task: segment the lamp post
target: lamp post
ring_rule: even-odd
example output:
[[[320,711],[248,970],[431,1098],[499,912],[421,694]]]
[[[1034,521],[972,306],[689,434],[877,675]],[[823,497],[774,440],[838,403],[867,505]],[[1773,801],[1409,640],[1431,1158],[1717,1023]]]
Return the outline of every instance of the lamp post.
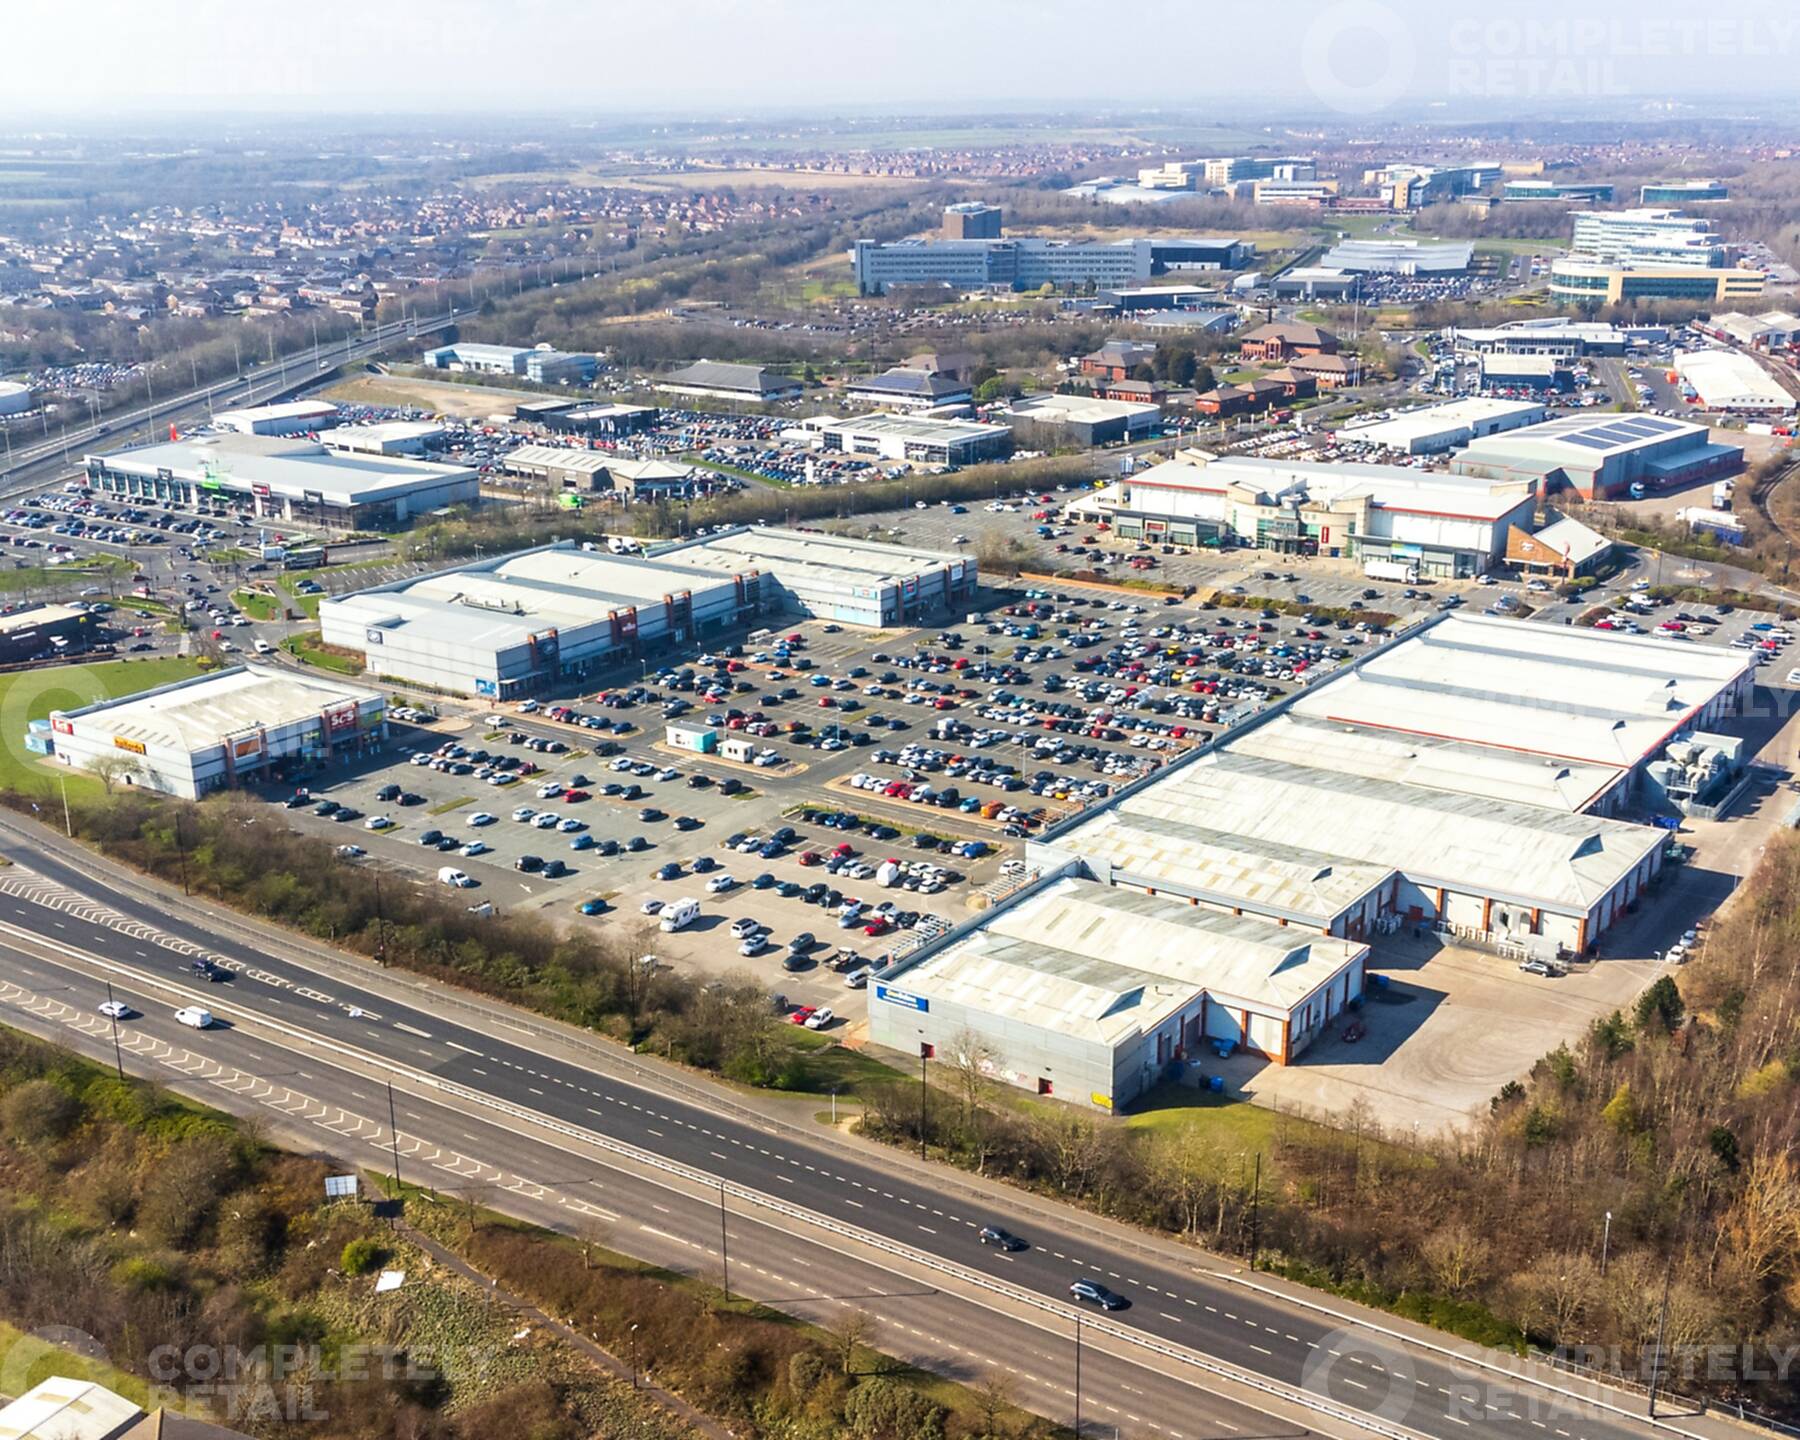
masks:
[[[719,1183],[719,1192],[721,1244],[722,1287],[726,1301],[730,1302],[728,1241],[726,1199],[726,1183],[722,1179]]]
[[[1606,1210],[1604,1217],[1604,1221],[1602,1251],[1600,1259],[1600,1275],[1603,1280],[1606,1274],[1608,1260],[1611,1222],[1613,1217],[1611,1210]]]
[[[629,1328],[631,1379],[633,1390],[640,1388],[637,1343],[638,1323],[634,1322]]]
[[[928,1158],[928,1102],[927,1063],[933,1048],[927,1043],[921,1041],[920,1050],[921,1069],[920,1126],[920,1152],[922,1160]]]
[[[108,999],[108,1012],[111,1023],[112,1039],[115,1051],[115,1060],[118,1077],[121,1081],[125,1079],[122,1062],[122,1053],[118,1031],[118,1019],[113,991],[110,980],[106,984]]]
[[[1082,1367],[1082,1316],[1078,1310],[1075,1315],[1074,1412],[1073,1431],[1078,1440],[1082,1430],[1081,1399]]]

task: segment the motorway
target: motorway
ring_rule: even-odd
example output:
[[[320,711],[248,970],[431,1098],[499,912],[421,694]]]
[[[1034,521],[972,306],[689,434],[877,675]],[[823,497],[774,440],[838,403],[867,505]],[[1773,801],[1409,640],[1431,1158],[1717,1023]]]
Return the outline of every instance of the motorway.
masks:
[[[872,1153],[781,1122],[700,1081],[670,1079],[598,1045],[578,1049],[562,1031],[514,1011],[325,959],[306,945],[261,945],[213,922],[178,917],[133,877],[102,880],[103,862],[76,860],[21,822],[2,822],[0,845],[14,864],[0,873],[0,973],[12,982],[0,998],[85,1028],[88,1051],[109,1043],[93,1011],[106,976],[143,1014],[128,1024],[134,1057],[178,1050],[203,1078],[209,1065],[231,1075],[230,1092],[344,1108],[344,1133],[369,1141],[385,1117],[368,1076],[387,1074],[405,1097],[409,1153],[488,1185],[487,1171],[509,1173],[524,1183],[502,1187],[572,1227],[572,1192],[656,1231],[613,1242],[641,1254],[650,1240],[685,1251],[685,1270],[715,1264],[719,1200],[673,1202],[653,1166],[610,1160],[604,1181],[592,1178],[592,1158],[571,1181],[568,1162],[517,1154],[533,1126],[639,1150],[795,1212],[785,1223],[733,1220],[756,1234],[733,1259],[763,1267],[763,1299],[803,1313],[809,1296],[848,1296],[880,1318],[889,1349],[906,1340],[932,1368],[979,1375],[983,1361],[1009,1370],[1046,1414],[1069,1381],[1068,1334],[1067,1285],[1081,1274],[1104,1281],[1133,1303],[1108,1321],[1151,1346],[1131,1365],[1131,1346],[1109,1336],[1092,1385],[1104,1368],[1122,1421],[1176,1436],[1290,1431],[1302,1385],[1396,1434],[1609,1440],[1651,1431],[1637,1416],[1588,1404],[1499,1369],[1483,1374],[1446,1350],[1362,1331],[1348,1341],[1338,1317],[1247,1285],[1198,1252],[1127,1238],[1058,1206],[998,1198],[999,1188]],[[939,1282],[903,1285],[840,1268],[861,1250],[852,1236],[811,1232],[812,1216],[894,1241],[882,1265],[904,1274],[913,1255]],[[1292,1392],[1247,1405],[1251,1391],[1169,1357],[1185,1350]],[[1033,1244],[1018,1256],[982,1248],[974,1232],[988,1220],[1009,1225]],[[180,1003],[204,1003],[228,1023],[200,1035],[176,1026],[167,1013]],[[208,953],[237,974],[211,987],[189,973],[193,954]],[[1361,1427],[1330,1421],[1323,1433],[1358,1434]],[[443,1098],[447,1085],[469,1092],[458,1105]],[[982,1280],[1011,1288],[1012,1296],[984,1292]]]

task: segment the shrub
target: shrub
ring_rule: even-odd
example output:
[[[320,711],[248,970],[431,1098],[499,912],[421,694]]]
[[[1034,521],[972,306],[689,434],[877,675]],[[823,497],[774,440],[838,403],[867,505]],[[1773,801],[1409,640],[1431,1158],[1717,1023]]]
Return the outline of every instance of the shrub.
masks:
[[[46,1080],[29,1080],[9,1091],[0,1107],[6,1130],[13,1138],[28,1144],[39,1144],[63,1138],[73,1129],[82,1114],[80,1104],[58,1085]]]
[[[340,1261],[341,1268],[346,1275],[365,1275],[384,1265],[391,1252],[377,1240],[369,1236],[350,1240],[343,1248]]]

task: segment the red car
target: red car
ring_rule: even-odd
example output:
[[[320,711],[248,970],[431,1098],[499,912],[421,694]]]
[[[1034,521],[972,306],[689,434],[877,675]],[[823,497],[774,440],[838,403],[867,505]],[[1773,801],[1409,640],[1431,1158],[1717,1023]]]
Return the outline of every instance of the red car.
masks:
[[[786,1018],[791,1024],[802,1025],[814,1014],[817,1007],[802,1005],[789,1012]]]
[[[891,928],[890,922],[884,918],[873,921],[864,927],[864,934],[870,937],[879,937],[888,933]]]
[[[816,852],[808,851],[798,856],[798,863],[803,867],[811,867],[821,864],[821,856]]]
[[[564,803],[575,803],[591,799],[589,791],[577,788],[565,791],[562,797]]]

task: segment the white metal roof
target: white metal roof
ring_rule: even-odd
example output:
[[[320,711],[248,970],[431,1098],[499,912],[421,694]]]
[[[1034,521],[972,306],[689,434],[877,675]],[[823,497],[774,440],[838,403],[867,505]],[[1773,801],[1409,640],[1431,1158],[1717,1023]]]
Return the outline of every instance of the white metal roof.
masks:
[[[1569,760],[1551,764],[1529,752],[1432,736],[1340,724],[1291,709],[1233,739],[1230,748],[1239,753],[1450,792],[1521,802],[1569,812],[1584,809],[1619,778],[1625,767],[1615,764]]]
[[[1472,440],[1464,455],[1471,460],[1485,459],[1490,455],[1508,456],[1523,454],[1555,460],[1576,460],[1585,468],[1593,468],[1612,455],[1626,453],[1675,438],[1705,437],[1706,426],[1666,417],[1636,413],[1568,414],[1532,426]]]
[[[1348,861],[1297,845],[1256,841],[1214,830],[1198,821],[1163,820],[1111,810],[1074,833],[1065,843],[1091,862],[1103,862],[1117,872],[1155,888],[1166,886],[1216,903],[1245,905],[1257,912],[1301,921],[1321,929],[1393,877],[1392,867]]]
[[[1180,451],[1180,456],[1201,460],[1194,482],[1206,489],[1240,484],[1274,499],[1303,490],[1311,503],[1324,504],[1367,496],[1376,507],[1491,521],[1505,517],[1531,498],[1529,482],[1499,481],[1395,465],[1354,462],[1333,463],[1293,461],[1246,456],[1213,457],[1197,448]]]
[[[1160,415],[1160,406],[1149,403],[1108,400],[1084,396],[1049,394],[1024,396],[1011,401],[1004,412],[1020,418],[1045,423],[1095,423],[1118,419],[1143,420]]]
[[[1147,1030],[1204,993],[1285,1012],[1311,995],[1367,950],[1361,944],[1067,877],[996,915],[991,922],[909,970],[896,982],[908,991],[1112,1047]]]
[[[1532,538],[1562,555],[1569,563],[1579,564],[1610,548],[1613,541],[1571,517],[1563,516],[1536,532]]]
[[[189,440],[166,442],[95,457],[114,470],[152,477],[162,468],[194,484],[210,478],[243,490],[261,483],[283,497],[299,499],[312,490],[343,506],[371,502],[420,489],[431,489],[457,479],[473,480],[475,473],[470,467],[399,458],[345,453],[304,438],[228,433]]]
[[[1749,663],[1738,653],[1652,637],[1539,625],[1487,616],[1454,616],[1306,694],[1292,707],[1295,714],[1404,734],[1475,743],[1556,760],[1612,766],[1634,766],[1741,674]]]
[[[94,1382],[55,1376],[48,1378],[0,1410],[0,1440],[106,1440],[143,1414],[134,1403]]]
[[[1676,353],[1673,361],[1677,372],[1696,392],[1707,407],[1717,409],[1793,410],[1796,404],[1795,397],[1752,357],[1739,351],[1725,350],[1701,350]]]
[[[582,448],[562,447],[538,444],[527,444],[514,449],[505,456],[504,463],[508,469],[554,468],[579,473],[593,474],[609,468],[615,458],[604,452]]]
[[[1466,398],[1413,409],[1387,419],[1346,426],[1339,433],[1341,437],[1405,450],[1420,440],[1468,430],[1473,426],[1508,421],[1523,425],[1531,417],[1541,418],[1546,411],[1541,403],[1477,397]]]
[[[821,419],[817,422],[807,421],[807,428],[838,433],[844,435],[894,436],[930,444],[953,444],[992,437],[1006,433],[1009,427],[965,420],[880,413],[845,419]]]
[[[1212,752],[1119,803],[1127,814],[1179,821],[1202,814],[1213,828],[1253,840],[1303,846],[1364,863],[1390,865],[1417,882],[1442,884],[1459,891],[1510,897],[1560,913],[1583,914],[1664,842],[1663,832],[1651,828],[1469,795],[1461,795],[1222,750]]]
[[[378,691],[272,669],[245,665],[75,710],[57,713],[74,724],[77,735],[97,730],[150,746],[196,751],[219,745],[225,737],[255,728],[272,728],[304,722],[317,716],[325,709],[349,703],[361,705],[381,699]]]
[[[658,553],[664,558],[712,570],[771,570],[786,583],[811,581],[839,585],[889,585],[930,572],[973,563],[960,556],[812,532],[760,527],[736,530]]]
[[[329,401],[295,400],[219,412],[214,418],[217,423],[228,425],[248,425],[269,420],[296,419],[324,419],[337,413],[338,407]]]

